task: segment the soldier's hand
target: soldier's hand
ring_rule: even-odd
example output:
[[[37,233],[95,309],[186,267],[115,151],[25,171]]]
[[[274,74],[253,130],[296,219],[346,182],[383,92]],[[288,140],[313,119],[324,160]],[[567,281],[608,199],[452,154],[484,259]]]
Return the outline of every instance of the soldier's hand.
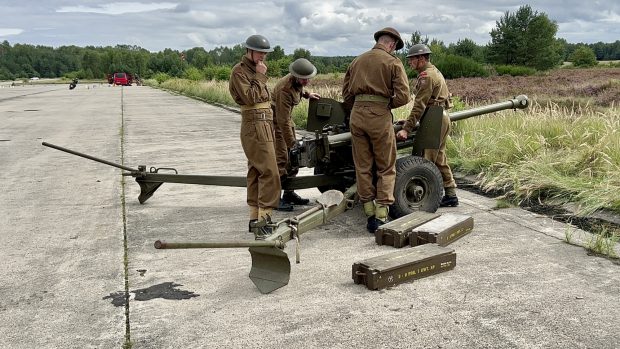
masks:
[[[263,61],[258,61],[258,63],[256,65],[256,70],[257,72],[262,74],[266,74],[267,70],[267,66],[265,65]]]
[[[403,129],[403,130],[398,131],[397,135],[396,133],[396,138],[399,140],[406,140],[408,136],[408,131],[407,131]]]
[[[317,93],[312,92],[308,94],[308,99],[319,99],[321,98],[319,94]]]

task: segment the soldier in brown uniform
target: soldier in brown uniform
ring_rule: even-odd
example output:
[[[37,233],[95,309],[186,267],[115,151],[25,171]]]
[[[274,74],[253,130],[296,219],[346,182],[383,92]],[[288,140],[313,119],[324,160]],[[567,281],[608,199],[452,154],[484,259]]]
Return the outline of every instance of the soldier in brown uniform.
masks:
[[[451,107],[450,100],[450,95],[444,78],[442,74],[430,61],[431,50],[424,44],[416,44],[410,48],[407,56],[409,65],[419,73],[416,84],[415,91],[415,102],[408,119],[403,125],[403,129],[398,132],[397,139],[406,139],[409,133],[420,119],[427,106],[437,105],[444,108],[442,123],[439,149],[424,149],[424,158],[435,163],[442,175],[445,194],[441,201],[440,206],[443,207],[450,206],[454,207],[458,206],[458,199],[456,195],[456,184],[453,177],[452,172],[447,162],[446,151],[446,139],[450,130],[450,120],[446,110]]]
[[[396,146],[391,109],[401,107],[410,101],[408,82],[404,68],[400,60],[391,53],[405,46],[399,34],[395,29],[389,27],[376,32],[374,36],[376,43],[372,49],[355,58],[348,68],[343,83],[343,96],[345,106],[351,108],[350,124],[358,194],[367,218],[367,229],[372,233],[387,220],[389,207],[394,201]],[[376,170],[376,187],[373,183],[373,165]]]
[[[250,208],[250,231],[254,232],[257,238],[263,238],[272,233],[270,225],[272,210],[278,206],[281,188],[276,160],[274,142],[275,138],[271,105],[271,95],[267,87],[267,67],[264,63],[267,53],[273,51],[267,39],[260,35],[252,35],[245,41],[246,53],[242,58],[241,62],[233,67],[229,82],[229,90],[236,103],[240,105],[242,118],[240,137],[242,146],[248,161],[247,184],[247,202]]]
[[[279,80],[274,89],[272,96],[272,107],[274,114],[275,138],[276,155],[279,174],[281,181],[287,178],[296,176],[298,169],[290,168],[289,157],[289,151],[298,145],[295,134],[295,127],[291,117],[292,109],[300,103],[300,98],[315,99],[319,99],[321,95],[304,91],[304,87],[309,83],[310,79],[316,75],[317,71],[316,67],[305,58],[299,58],[289,65],[289,74]],[[309,203],[309,200],[301,197],[292,190],[285,190],[283,194],[277,209],[284,211],[289,211],[293,209],[293,205],[305,205]]]

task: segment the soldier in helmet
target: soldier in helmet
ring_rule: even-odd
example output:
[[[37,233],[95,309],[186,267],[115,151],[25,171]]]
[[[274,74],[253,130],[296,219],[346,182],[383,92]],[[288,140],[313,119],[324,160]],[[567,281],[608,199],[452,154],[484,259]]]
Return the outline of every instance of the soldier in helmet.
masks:
[[[267,67],[264,63],[267,53],[273,51],[268,40],[263,35],[251,35],[245,42],[246,53],[242,58],[241,62],[233,67],[229,82],[229,90],[236,103],[240,106],[242,118],[240,137],[243,149],[248,160],[247,183],[247,200],[250,210],[249,228],[255,235],[258,240],[272,233],[270,225],[272,210],[278,206],[281,188],[276,160],[274,141],[275,137],[271,104],[271,94],[267,87]]]
[[[418,72],[418,76],[415,88],[415,98],[414,105],[408,118],[403,125],[403,129],[398,132],[397,139],[406,139],[413,128],[420,119],[427,107],[433,105],[440,106],[444,108],[442,123],[439,149],[424,149],[424,158],[435,163],[442,175],[445,194],[441,201],[440,206],[445,207],[449,206],[454,207],[458,206],[458,199],[456,195],[456,184],[454,180],[452,172],[447,162],[446,151],[446,139],[449,133],[450,127],[450,120],[448,115],[445,111],[451,107],[450,96],[445,80],[442,74],[434,65],[430,63],[430,54],[432,53],[428,46],[424,44],[415,44],[409,49],[407,57],[409,65]]]
[[[290,167],[289,160],[289,151],[297,145],[295,133],[295,128],[291,118],[291,113],[294,107],[299,104],[301,98],[312,99],[320,99],[320,94],[304,91],[304,87],[309,83],[310,79],[316,75],[317,69],[311,62],[304,58],[299,58],[289,65],[289,74],[280,79],[273,90],[272,99],[272,107],[274,114],[275,138],[276,155],[279,174],[281,181],[287,178],[296,176],[298,169]],[[292,190],[285,190],[283,194],[277,209],[284,211],[289,211],[293,209],[293,205],[305,205],[309,203],[309,200],[301,197]]]
[[[405,70],[400,60],[393,55],[393,51],[401,49],[404,45],[399,33],[393,28],[387,27],[373,34],[376,43],[372,49],[355,58],[348,68],[343,83],[343,95],[345,107],[351,108],[350,124],[358,193],[367,217],[367,230],[373,234],[380,225],[387,221],[389,207],[394,201],[396,146],[391,109],[401,107],[409,102],[409,88]],[[373,168],[376,169],[376,186],[373,182]]]

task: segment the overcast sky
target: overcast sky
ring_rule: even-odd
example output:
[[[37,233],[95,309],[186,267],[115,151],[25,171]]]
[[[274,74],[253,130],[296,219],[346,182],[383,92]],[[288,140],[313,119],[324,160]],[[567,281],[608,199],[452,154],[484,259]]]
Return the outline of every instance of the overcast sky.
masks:
[[[136,45],[151,51],[160,51],[166,48],[184,50],[199,46],[209,50],[219,46],[231,46],[243,42],[247,36],[258,33],[267,37],[272,46],[280,45],[288,55],[298,48],[304,48],[318,56],[356,55],[368,49],[374,43],[373,33],[382,27],[391,26],[399,30],[404,39],[409,39],[412,32],[419,31],[424,35],[444,41],[446,45],[467,37],[482,45],[490,41],[489,33],[506,11],[515,12],[524,2],[508,0],[476,0],[472,1],[442,0],[430,1],[406,0],[368,1],[364,0],[246,1],[242,0],[156,1],[50,0],[0,0],[0,41],[8,40],[11,45],[18,43],[58,47],[63,45],[94,46]],[[560,26],[556,37],[565,39],[570,43],[613,42],[620,39],[620,1],[531,0],[528,4],[536,11],[545,13]]]

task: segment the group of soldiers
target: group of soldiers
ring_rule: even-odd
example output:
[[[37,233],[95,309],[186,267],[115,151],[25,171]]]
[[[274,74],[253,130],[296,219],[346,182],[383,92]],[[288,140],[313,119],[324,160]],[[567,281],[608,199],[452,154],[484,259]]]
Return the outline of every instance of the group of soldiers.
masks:
[[[350,125],[358,195],[367,218],[367,230],[372,233],[388,220],[389,207],[394,201],[396,150],[396,139],[406,139],[420,120],[426,108],[432,105],[442,106],[445,110],[450,108],[450,96],[444,77],[430,61],[431,50],[424,44],[415,44],[409,50],[407,56],[409,65],[418,72],[415,88],[415,102],[408,119],[401,123],[403,128],[395,134],[391,110],[410,103],[409,82],[403,65],[394,52],[404,47],[404,42],[396,29],[388,27],[374,33],[376,43],[372,49],[355,58],[349,66],[344,79],[342,93],[345,107],[351,110]],[[277,82],[272,92],[267,87],[267,67],[264,63],[267,53],[273,51],[268,40],[263,35],[251,35],[245,42],[246,53],[232,70],[229,85],[230,94],[241,109],[242,120],[240,136],[243,149],[248,160],[247,185],[247,203],[250,209],[249,230],[259,239],[271,234],[271,218],[273,209],[291,211],[294,205],[304,205],[310,202],[291,191],[286,191],[281,195],[281,181],[296,175],[296,169],[291,168],[288,157],[290,149],[297,146],[294,124],[291,117],[292,110],[302,98],[319,99],[320,95],[303,90],[318,71],[308,59],[300,58],[290,64],[288,74]],[[444,194],[440,206],[457,206],[456,185],[446,158],[445,143],[450,127],[449,116],[444,112],[439,149],[425,149],[424,157],[436,164],[443,177]]]

